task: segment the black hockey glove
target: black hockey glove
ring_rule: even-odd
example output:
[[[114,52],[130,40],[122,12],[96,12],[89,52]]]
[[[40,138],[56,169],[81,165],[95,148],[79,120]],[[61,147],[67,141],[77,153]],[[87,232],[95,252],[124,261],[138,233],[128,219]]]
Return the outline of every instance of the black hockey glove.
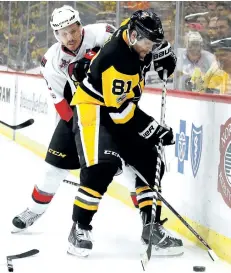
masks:
[[[74,66],[73,73],[75,78],[78,83],[82,82],[84,78],[85,78],[90,65],[90,63],[92,59],[97,53],[100,49],[100,47],[96,47],[91,50],[90,50],[86,53],[85,54],[83,58],[77,61],[76,62]]]
[[[173,133],[172,128],[166,126],[164,127],[160,125],[154,120],[143,130],[143,131],[138,134],[148,140],[150,139],[150,142],[152,139],[152,142],[157,144],[161,139],[162,141],[163,146],[171,145],[175,144],[174,137]]]
[[[168,78],[174,71],[176,66],[177,58],[174,52],[172,51],[170,43],[166,42],[159,48],[161,49],[155,50],[153,52],[153,62],[155,71],[158,72],[159,77],[163,80],[163,71],[165,68],[168,72]]]

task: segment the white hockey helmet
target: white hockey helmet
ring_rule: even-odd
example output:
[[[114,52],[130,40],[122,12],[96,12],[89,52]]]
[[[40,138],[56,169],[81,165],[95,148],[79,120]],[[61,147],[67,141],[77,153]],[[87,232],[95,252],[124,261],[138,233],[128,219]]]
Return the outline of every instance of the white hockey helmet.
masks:
[[[186,46],[186,48],[189,48],[190,47],[192,43],[197,43],[201,45],[202,48],[203,41],[202,37],[200,33],[196,31],[190,31],[186,36],[186,42],[185,40]]]
[[[77,22],[81,25],[81,21],[79,16],[79,12],[71,7],[72,6],[65,5],[60,8],[56,8],[53,12],[51,16],[51,19],[50,24],[53,30],[55,31],[61,29],[70,25]]]

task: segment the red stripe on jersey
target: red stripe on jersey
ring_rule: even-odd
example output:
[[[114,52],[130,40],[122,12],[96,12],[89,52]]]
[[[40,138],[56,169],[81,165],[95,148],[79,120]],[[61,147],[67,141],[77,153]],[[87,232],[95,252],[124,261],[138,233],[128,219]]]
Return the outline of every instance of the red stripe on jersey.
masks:
[[[131,191],[130,195],[133,203],[136,208],[138,208],[138,202],[136,197],[136,193],[132,192]]]
[[[33,200],[38,203],[42,204],[46,204],[50,203],[54,195],[52,194],[48,194],[50,195],[41,192],[36,188],[38,187],[34,187],[34,189],[32,195]]]
[[[60,116],[63,120],[68,121],[73,117],[73,111],[65,99],[62,100],[62,101],[56,104],[55,103],[55,107]]]

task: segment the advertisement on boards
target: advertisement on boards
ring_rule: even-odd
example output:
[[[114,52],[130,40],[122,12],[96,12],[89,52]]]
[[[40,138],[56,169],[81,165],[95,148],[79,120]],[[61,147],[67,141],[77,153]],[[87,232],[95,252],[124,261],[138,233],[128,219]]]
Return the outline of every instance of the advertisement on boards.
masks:
[[[231,118],[230,118],[225,122],[226,123],[221,125],[220,130],[220,161],[218,169],[218,192],[222,195],[223,199],[227,205],[227,206],[231,208]]]
[[[176,134],[175,155],[176,156],[178,160],[177,167],[177,171],[182,174],[184,174],[184,169],[185,161],[189,161],[189,154],[190,152],[191,167],[194,178],[196,177],[200,164],[202,149],[203,130],[202,126],[198,127],[193,123],[191,125],[191,136],[187,135],[186,131],[187,125],[188,127],[186,120],[180,120],[179,132],[177,133]]]
[[[13,125],[14,121],[14,115],[16,94],[16,78],[13,76],[7,74],[1,73],[0,74],[0,120],[12,125]]]

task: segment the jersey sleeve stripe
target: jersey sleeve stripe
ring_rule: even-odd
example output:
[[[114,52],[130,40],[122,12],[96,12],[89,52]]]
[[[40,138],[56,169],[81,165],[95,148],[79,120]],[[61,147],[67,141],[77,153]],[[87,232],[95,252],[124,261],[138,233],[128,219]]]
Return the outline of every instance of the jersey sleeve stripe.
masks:
[[[129,121],[134,115],[134,113],[136,106],[134,103],[130,102],[126,108],[120,113],[114,113],[110,112],[109,114],[110,116],[116,124],[123,124]]]

